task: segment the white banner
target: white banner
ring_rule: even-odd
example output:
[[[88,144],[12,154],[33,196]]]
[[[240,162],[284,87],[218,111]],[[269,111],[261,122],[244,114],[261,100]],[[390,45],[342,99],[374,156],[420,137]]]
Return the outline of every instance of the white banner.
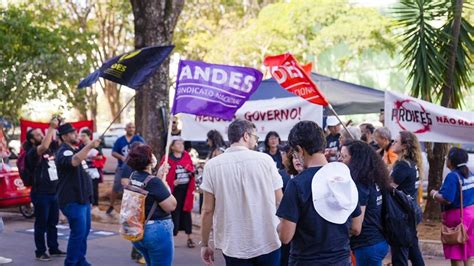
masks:
[[[428,142],[451,143],[474,143],[474,113],[461,111],[447,108],[428,102],[400,94],[386,91],[385,94],[385,126],[388,127],[394,136],[400,132],[405,130],[410,131],[416,134],[420,141]]]
[[[259,138],[263,141],[268,131],[276,131],[282,140],[286,140],[291,129],[298,122],[304,120],[311,120],[317,122],[321,127],[323,110],[322,106],[312,104],[299,97],[284,98],[267,100],[247,101],[237,112],[235,117],[245,119],[252,122],[256,125]],[[179,114],[182,122],[182,136],[185,140],[194,141],[206,141],[208,131],[215,129],[221,132],[225,140],[227,140],[227,128],[231,121],[224,121],[221,119],[204,116],[197,116],[185,114]]]

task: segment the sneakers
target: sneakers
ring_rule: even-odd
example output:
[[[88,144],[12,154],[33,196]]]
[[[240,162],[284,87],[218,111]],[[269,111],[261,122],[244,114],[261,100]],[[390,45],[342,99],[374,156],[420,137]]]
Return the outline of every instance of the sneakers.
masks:
[[[50,256],[55,257],[64,257],[68,254],[67,253],[58,249],[59,250],[51,251],[49,252]]]
[[[13,260],[8,258],[2,257],[0,257],[0,264],[7,264],[12,262]]]
[[[36,259],[40,261],[50,261],[52,260],[50,256],[45,253],[41,254],[43,255],[36,256]]]

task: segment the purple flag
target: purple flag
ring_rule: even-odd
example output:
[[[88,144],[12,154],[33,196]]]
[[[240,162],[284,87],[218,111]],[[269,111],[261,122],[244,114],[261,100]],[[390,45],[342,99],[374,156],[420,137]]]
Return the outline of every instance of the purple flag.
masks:
[[[184,113],[209,116],[221,118],[227,120],[232,120],[236,111],[242,106],[255,91],[258,87],[262,80],[263,74],[254,68],[212,64],[196,61],[181,60],[179,64],[176,92],[172,112],[173,114]]]

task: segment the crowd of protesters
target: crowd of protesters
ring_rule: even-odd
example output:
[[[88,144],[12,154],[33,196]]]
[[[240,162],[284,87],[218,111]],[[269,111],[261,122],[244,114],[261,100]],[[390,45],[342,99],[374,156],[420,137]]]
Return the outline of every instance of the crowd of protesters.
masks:
[[[393,136],[387,128],[364,123],[359,126],[345,125],[337,117],[327,117],[325,130],[313,121],[302,121],[293,126],[285,144],[276,131],[269,131],[263,142],[263,152],[256,151],[259,140],[255,125],[248,121],[237,119],[228,126],[228,146],[219,131],[213,129],[206,135],[209,148],[203,171],[199,171],[177,127],[178,119],[173,120],[168,159],[158,163],[150,146],[137,134],[133,123],[126,124],[126,134],[115,141],[112,156],[118,159],[110,203],[106,213],[111,216],[118,215],[114,209],[116,199],[127,183],[144,182],[152,176],[145,188],[148,192],[145,205],[146,225],[143,239],[133,243],[132,258],[148,265],[172,265],[174,254],[174,238],[180,230],[187,234],[187,247],[193,248],[198,244],[192,239],[194,196],[196,191],[200,192],[201,232],[201,256],[204,264],[213,265],[215,248],[221,250],[228,265],[380,265],[390,251],[392,265],[425,265],[417,238],[407,246],[390,245],[385,237],[383,227],[383,209],[384,192],[394,188],[408,195],[416,204],[416,223],[421,223],[422,211],[418,204],[416,183],[420,181],[423,170],[420,144],[415,134],[405,131]],[[66,256],[65,265],[91,265],[86,261],[87,239],[91,225],[91,213],[98,212],[98,188],[103,176],[102,169],[106,159],[100,148],[100,140],[92,140],[92,133],[88,130],[81,131],[79,136],[70,123],[60,124],[60,120],[54,116],[45,137],[39,129],[28,130],[23,148],[25,152],[25,166],[33,177],[31,197],[36,211],[35,230],[36,259],[49,262],[52,256]],[[443,223],[451,227],[464,223],[468,238],[464,244],[444,245],[445,256],[455,265],[468,265],[474,253],[473,197],[474,178],[467,167],[468,154],[460,148],[452,148],[447,155],[447,166],[451,170],[439,191],[433,190],[429,195],[443,206]],[[71,231],[66,253],[59,248],[56,228],[60,210],[67,217]]]

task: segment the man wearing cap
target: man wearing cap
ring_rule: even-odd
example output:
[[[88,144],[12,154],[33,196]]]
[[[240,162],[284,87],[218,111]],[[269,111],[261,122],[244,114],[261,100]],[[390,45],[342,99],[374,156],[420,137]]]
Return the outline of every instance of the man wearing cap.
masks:
[[[311,121],[301,121],[293,127],[289,135],[289,145],[295,150],[294,154],[303,164],[305,170],[289,181],[279,208],[276,214],[282,220],[278,227],[279,237],[283,244],[291,243],[289,265],[320,265],[347,266],[351,265],[349,239],[351,218],[359,216],[361,212],[358,202],[358,194],[356,186],[351,177],[349,168],[340,162],[328,163],[323,153],[325,145],[323,130],[315,123]]]
[[[202,239],[201,258],[206,265],[213,265],[214,251],[209,245],[209,237],[212,226],[213,230],[215,248],[222,250],[227,265],[245,265],[274,266],[280,263],[280,243],[276,230],[278,218],[274,215],[282,194],[282,180],[272,159],[268,154],[260,153],[254,150],[258,141],[255,125],[249,121],[238,119],[229,125],[228,138],[231,145],[224,153],[208,161],[204,168],[203,177],[203,182],[200,188],[204,191],[204,200],[201,217],[202,221],[201,231]]]
[[[87,249],[87,238],[90,230],[91,222],[91,205],[93,195],[91,178],[86,172],[87,165],[85,161],[90,150],[96,148],[100,145],[100,140],[94,140],[80,150],[76,148],[79,143],[77,131],[70,123],[62,124],[58,129],[58,134],[60,139],[63,143],[56,154],[56,163],[59,180],[58,187],[58,193],[59,207],[68,220],[71,232],[69,237],[65,265],[90,265],[86,260],[85,256]]]
[[[337,161],[337,152],[340,145],[340,137],[341,125],[338,119],[334,116],[328,116],[326,121],[327,127],[329,134],[326,138],[326,143],[327,143],[325,152],[327,160],[331,162]]]

